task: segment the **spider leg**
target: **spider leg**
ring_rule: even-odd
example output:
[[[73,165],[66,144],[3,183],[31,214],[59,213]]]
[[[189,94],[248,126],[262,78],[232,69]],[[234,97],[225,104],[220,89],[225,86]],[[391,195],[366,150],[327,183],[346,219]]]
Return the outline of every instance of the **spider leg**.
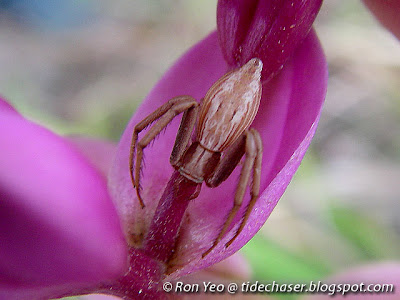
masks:
[[[243,219],[235,235],[225,246],[227,247],[233,242],[243,229],[246,222],[255,203],[258,198],[260,185],[260,177],[262,153],[262,143],[258,132],[254,129],[250,129],[244,133],[243,137],[238,140],[224,157],[210,181],[205,183],[210,186],[214,186],[218,185],[229,176],[240,160],[241,156],[245,153],[245,158],[236,190],[234,200],[234,204],[222,228],[213,244],[202,256],[203,258],[211,252],[219,243],[227,231],[242,204],[244,195],[253,169],[253,177],[251,187],[251,198]]]
[[[185,152],[191,138],[194,127],[197,122],[197,118],[199,110],[199,105],[194,105],[185,111],[182,117],[181,123],[178,131],[173,149],[171,153],[170,159],[170,163],[173,167],[177,168],[180,160],[182,156]]]
[[[244,227],[257,200],[258,200],[260,187],[261,172],[262,160],[262,141],[260,136],[258,132],[254,129],[250,129],[252,132],[254,140],[256,147],[256,154],[253,167],[253,175],[250,193],[251,198],[247,207],[243,218],[235,234],[225,245],[225,247],[229,247],[242,231]]]
[[[189,96],[181,96],[173,98],[156,110],[135,126],[132,136],[129,161],[129,167],[132,184],[136,189],[138,199],[142,208],[145,206],[142,198],[140,194],[140,173],[143,157],[143,150],[172,120],[176,116],[185,111],[198,106],[197,100]],[[138,141],[138,134],[153,122],[156,122],[148,131],[143,138]],[[136,149],[136,160],[135,167],[133,162],[135,154]]]
[[[163,115],[169,110],[170,110],[172,106],[183,101],[185,97],[177,97],[171,99],[163,105],[149,115],[135,126],[132,135],[130,150],[129,164],[131,180],[134,187],[136,187],[135,182],[133,171],[133,167],[134,155],[138,138],[138,134],[144,129]]]
[[[243,135],[238,138],[238,140],[225,151],[222,158],[211,177],[206,179],[206,183],[209,187],[213,188],[218,186],[227,179],[239,163],[242,157],[245,153],[247,136],[245,132]]]

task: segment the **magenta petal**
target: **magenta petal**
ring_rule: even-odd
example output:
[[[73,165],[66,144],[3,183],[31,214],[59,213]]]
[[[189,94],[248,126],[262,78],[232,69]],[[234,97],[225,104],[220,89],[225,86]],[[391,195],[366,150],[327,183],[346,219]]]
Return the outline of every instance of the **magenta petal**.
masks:
[[[172,279],[209,266],[231,255],[245,244],[258,230],[266,220],[297,169],[315,131],[326,90],[327,78],[327,70],[325,58],[315,33],[311,32],[290,62],[286,65],[281,74],[264,86],[263,97],[258,115],[253,126],[259,130],[264,142],[264,148],[262,176],[262,194],[243,232],[227,250],[223,245],[235,232],[231,230],[217,248],[202,260],[200,255],[210,247],[221,227],[233,203],[234,190],[239,172],[239,168],[218,188],[210,189],[203,185],[199,198],[190,202],[183,221],[174,258],[171,262],[178,270],[169,277]],[[136,234],[147,228],[163,191],[173,171],[169,163],[169,159],[180,119],[174,121],[152,146],[145,149],[146,164],[143,169],[142,188],[146,209],[141,209],[130,179],[128,161],[131,137],[134,125],[155,109],[172,97],[184,94],[191,95],[199,100],[219,77],[224,74],[227,67],[218,44],[217,37],[215,32],[194,47],[174,65],[155,87],[130,122],[121,139],[110,175],[110,188],[122,219],[127,237],[134,244]],[[243,208],[250,197],[245,197]],[[236,227],[240,217],[235,220]]]
[[[262,74],[265,81],[272,77],[282,68],[284,63],[292,56],[295,50],[309,32],[322,3],[322,0],[304,0],[300,1],[284,0],[219,0],[217,12],[217,21],[219,37],[224,57],[231,66],[241,66],[252,58],[257,57],[263,61],[264,66]]]
[[[366,5],[380,22],[384,26],[389,30],[400,40],[400,1],[394,0],[364,0],[365,5]]]
[[[111,167],[116,150],[117,145],[112,142],[95,138],[83,136],[71,136],[67,138],[79,149],[79,150],[104,177],[107,178],[109,171]]]
[[[114,199],[128,239],[142,228],[148,228],[155,209],[173,170],[169,162],[169,157],[174,143],[180,117],[173,121],[162,135],[155,141],[154,145],[145,150],[145,164],[142,181],[143,191],[143,196],[147,209],[141,209],[131,182],[128,160],[133,127],[145,117],[171,98],[180,95],[190,95],[200,100],[215,81],[226,72],[227,66],[220,52],[216,33],[215,32],[195,46],[174,65],[162,78],[145,99],[127,126],[120,140],[114,164],[110,172],[109,181],[110,190]]]
[[[192,282],[213,281],[217,282],[222,280],[229,281],[236,280],[245,281],[250,280],[252,275],[251,268],[246,260],[239,251],[233,255],[222,261],[198,272],[194,274],[184,277],[184,282],[188,277]]]
[[[0,110],[0,197],[0,293],[14,288],[21,291],[25,288],[34,291],[41,288],[50,288],[59,285],[65,288],[101,281],[109,280],[122,274],[126,267],[127,251],[117,215],[108,194],[105,180],[75,148],[64,139],[10,111]]]
[[[17,111],[7,102],[0,96],[0,113],[3,112],[13,112],[17,113]]]
[[[222,184],[220,188],[210,189],[203,186],[200,196],[189,205],[187,214],[190,215],[190,220],[183,224],[179,239],[180,243],[176,251],[174,262],[178,268],[183,267],[172,276],[179,276],[197,269],[201,269],[219,261],[231,255],[249,241],[265,222],[289,183],[300,163],[308,147],[315,132],[326,91],[327,79],[327,67],[324,55],[315,33],[312,31],[301,46],[296,52],[292,60],[286,65],[281,74],[263,86],[264,90],[259,112],[252,126],[258,129],[262,137],[264,149],[262,175],[262,193],[242,233],[230,247],[225,249],[224,245],[233,235],[240,220],[240,215],[235,219],[236,226],[225,237],[216,249],[203,260],[199,261],[199,254],[210,247],[223,224],[226,216],[233,204],[233,196],[240,170],[237,168],[227,181]],[[242,206],[242,211],[249,199],[247,195]]]
[[[80,296],[79,299],[82,300],[121,300],[121,298],[113,296],[108,295],[96,294],[90,294],[92,295]]]

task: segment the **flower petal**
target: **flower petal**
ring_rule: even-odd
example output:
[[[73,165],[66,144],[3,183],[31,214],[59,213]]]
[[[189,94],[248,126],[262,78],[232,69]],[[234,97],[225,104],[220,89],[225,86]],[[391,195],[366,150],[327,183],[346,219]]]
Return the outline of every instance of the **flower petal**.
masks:
[[[155,142],[153,146],[146,148],[144,152],[145,158],[145,165],[143,169],[142,183],[143,191],[142,195],[147,208],[141,209],[132,184],[129,172],[129,152],[133,129],[135,125],[168,100],[179,95],[190,95],[200,100],[215,81],[226,72],[227,66],[220,52],[216,33],[215,32],[195,46],[174,65],[162,78],[142,103],[124,131],[119,143],[114,163],[109,176],[109,187],[124,227],[125,234],[129,240],[136,232],[141,232],[142,228],[148,228],[155,209],[167,183],[173,171],[169,161],[179,123],[179,118],[173,121]]]
[[[251,269],[246,259],[242,256],[240,252],[237,253],[218,263],[200,271],[194,274],[191,274],[181,280],[185,282],[189,281],[195,283],[210,281],[217,282],[247,281],[251,279]]]
[[[5,112],[13,112],[17,113],[17,111],[7,102],[0,96],[0,112],[4,111]]]
[[[380,22],[385,27],[389,30],[400,40],[400,17],[399,19],[400,11],[400,2],[396,0],[364,0],[365,5],[366,5]]]
[[[295,50],[309,32],[322,3],[322,0],[305,0],[301,1],[283,0],[270,0],[266,1],[254,0],[219,0],[217,12],[217,21],[219,37],[223,54],[229,65],[234,67],[241,66],[252,58],[257,57],[263,61],[264,66],[262,74],[264,80],[268,80],[281,70],[286,60],[290,58]]]
[[[113,161],[117,145],[109,141],[83,136],[71,136],[67,138],[80,150],[80,151],[97,169],[106,179],[110,169]]]
[[[109,280],[122,274],[126,268],[127,250],[115,209],[109,197],[104,179],[76,149],[64,139],[37,125],[28,121],[13,110],[0,110],[0,147],[1,151],[0,162],[0,193],[1,197],[0,212],[0,291],[11,291],[15,288],[22,292],[24,288],[33,292],[38,289],[57,286],[80,285],[105,280]]]
[[[89,295],[81,296],[78,298],[81,300],[120,300],[121,298],[113,296],[101,294],[93,294]]]
[[[179,270],[172,276],[179,276],[211,265],[231,255],[249,241],[265,222],[280,198],[298,167],[308,147],[315,132],[326,91],[327,79],[327,68],[324,55],[315,33],[311,32],[304,42],[295,53],[293,58],[276,78],[264,85],[263,95],[259,112],[252,126],[260,132],[264,146],[261,188],[262,192],[242,233],[231,246],[225,249],[224,245],[234,234],[250,196],[246,195],[240,211],[234,222],[236,226],[227,234],[214,251],[209,254],[204,260],[199,260],[199,254],[206,250],[210,246],[222,227],[226,217],[233,204],[233,198],[240,170],[238,167],[227,181],[222,184],[220,188],[210,189],[204,186],[198,198],[189,205],[187,213],[190,217],[190,221],[183,223],[179,239],[179,245],[176,250],[174,263]]]
[[[233,203],[233,197],[240,167],[219,188],[209,189],[204,184],[198,198],[191,201],[182,224],[178,244],[172,262],[176,271],[168,279],[174,279],[213,264],[231,255],[245,244],[258,230],[267,219],[298,167],[315,131],[326,90],[327,78],[326,62],[316,34],[312,31],[302,45],[296,50],[294,58],[286,65],[281,74],[264,86],[263,97],[259,112],[252,126],[259,130],[264,143],[262,178],[262,194],[242,234],[227,250],[223,246],[235,232],[231,230],[217,248],[202,260],[200,255],[209,248],[222,226]],[[169,163],[169,159],[180,120],[173,121],[162,135],[158,137],[152,146],[144,150],[146,161],[141,182],[146,207],[141,209],[131,182],[129,171],[129,150],[134,125],[169,99],[179,95],[191,95],[200,100],[213,82],[223,75],[228,67],[224,61],[215,32],[194,47],[172,67],[151,92],[130,122],[121,139],[110,175],[110,189],[123,222],[126,235],[134,243],[134,236],[148,228],[161,195],[173,171]],[[246,207],[250,197],[246,196],[242,207]],[[240,213],[234,223],[237,227],[240,219]]]

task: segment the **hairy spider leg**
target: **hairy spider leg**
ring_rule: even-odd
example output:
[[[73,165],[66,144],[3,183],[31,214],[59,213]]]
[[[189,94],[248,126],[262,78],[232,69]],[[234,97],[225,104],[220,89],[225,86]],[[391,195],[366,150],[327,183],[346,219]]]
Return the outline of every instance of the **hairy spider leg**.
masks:
[[[258,198],[260,186],[260,177],[262,153],[262,145],[259,133],[254,129],[250,129],[243,134],[243,138],[240,138],[238,142],[231,146],[229,153],[222,158],[220,165],[215,172],[213,178],[207,183],[213,186],[218,185],[231,174],[226,172],[232,172],[240,160],[244,153],[245,157],[235,194],[234,204],[222,228],[213,244],[202,256],[203,258],[209,254],[218,244],[224,236],[241,206],[244,196],[252,171],[253,169],[251,189],[251,198],[243,219],[235,235],[225,246],[228,247],[236,238],[242,230],[256,201]],[[236,164],[234,166],[231,160],[234,160]]]
[[[141,188],[140,183],[140,173],[143,156],[143,150],[176,116],[185,111],[197,108],[198,102],[193,97],[187,96],[180,96],[171,99],[148,116],[135,126],[132,136],[129,161],[129,169],[132,183],[136,190],[139,202],[143,209],[145,205],[140,193]],[[148,126],[155,121],[157,121],[149,130],[142,139],[138,140],[138,134]],[[136,151],[136,159],[135,168],[133,163],[135,155],[135,149]],[[178,137],[183,135],[179,130]],[[174,145],[174,149],[178,146]]]
[[[178,131],[173,149],[171,153],[170,160],[171,165],[176,168],[179,162],[186,150],[188,146],[192,136],[193,130],[196,124],[199,111],[200,104],[195,106],[194,106],[184,112]]]
[[[225,245],[225,247],[229,247],[238,236],[244,228],[244,227],[257,200],[258,200],[260,188],[261,171],[262,161],[262,140],[258,132],[254,129],[250,129],[251,133],[252,132],[256,148],[256,154],[253,167],[253,174],[251,188],[250,192],[251,198],[247,207],[245,213],[241,222],[235,234]]]

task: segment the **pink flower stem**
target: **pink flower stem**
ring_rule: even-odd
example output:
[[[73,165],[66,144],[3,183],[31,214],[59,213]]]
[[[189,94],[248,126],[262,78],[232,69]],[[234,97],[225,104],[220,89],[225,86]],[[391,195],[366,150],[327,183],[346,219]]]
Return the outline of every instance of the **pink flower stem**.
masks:
[[[108,294],[120,297],[124,299],[131,300],[163,299],[169,299],[168,294],[163,292],[161,283],[165,269],[164,265],[150,258],[140,249],[130,248],[129,255],[129,259],[130,267],[128,272],[114,282],[103,284],[95,289],[95,292]]]
[[[149,230],[144,240],[142,248],[138,249],[131,247],[129,255],[130,267],[128,272],[112,283],[105,283],[92,290],[121,297],[125,299],[169,299],[169,295],[163,292],[161,283],[167,267],[167,263],[173,254],[182,221],[190,200],[197,197],[200,191],[201,184],[197,184],[185,178],[176,170],[172,175],[157,206],[155,213],[150,225]]]
[[[149,231],[145,239],[144,246],[143,248],[146,255],[161,262],[167,263],[173,253],[181,224],[186,210],[191,199],[193,199],[197,197],[200,191],[201,185],[193,182],[185,178],[176,170],[172,175],[158,204],[156,211],[149,228]]]

